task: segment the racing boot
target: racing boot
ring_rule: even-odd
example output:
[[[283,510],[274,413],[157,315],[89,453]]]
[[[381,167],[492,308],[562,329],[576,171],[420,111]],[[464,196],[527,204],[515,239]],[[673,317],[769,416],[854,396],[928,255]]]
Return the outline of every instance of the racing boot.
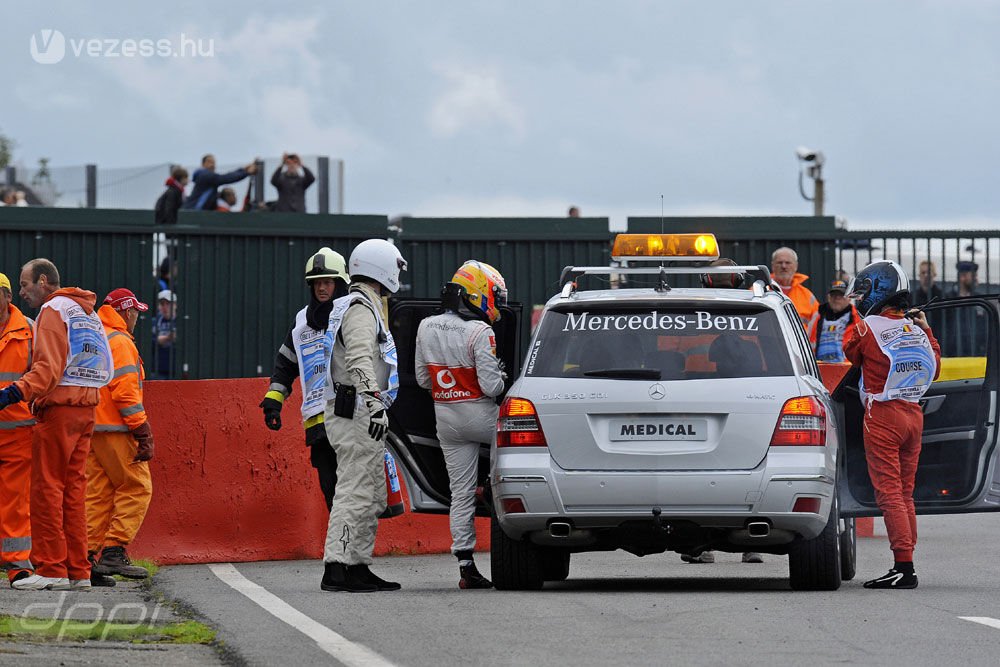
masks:
[[[681,554],[681,560],[686,563],[703,564],[715,563],[715,557],[713,551],[707,550],[696,555],[688,554]]]
[[[360,578],[366,583],[376,586],[378,591],[393,591],[401,589],[401,584],[397,582],[386,581],[371,572],[368,565],[361,564],[361,565],[352,566],[358,573]]]
[[[325,568],[320,588],[325,591],[368,592],[375,592],[379,590],[375,584],[364,582],[355,566],[349,566],[336,562],[329,562],[324,564]]]
[[[88,560],[91,566],[91,571],[90,582],[92,587],[113,587],[117,584],[113,577],[101,574],[96,571],[97,563],[96,553],[90,552],[92,553],[88,553]]]
[[[119,575],[131,579],[145,579],[150,575],[146,569],[138,566],[132,565],[124,546],[110,546],[104,548],[97,563],[92,569],[92,575],[95,571],[99,575]]]
[[[488,589],[493,588],[493,584],[479,572],[474,563],[471,562],[466,565],[460,565],[460,578],[459,585],[460,589]]]
[[[864,588],[869,589],[915,589],[918,585],[918,580],[913,568],[912,562],[907,563],[901,562],[896,562],[893,568],[886,574],[878,578],[868,581],[863,584]]]

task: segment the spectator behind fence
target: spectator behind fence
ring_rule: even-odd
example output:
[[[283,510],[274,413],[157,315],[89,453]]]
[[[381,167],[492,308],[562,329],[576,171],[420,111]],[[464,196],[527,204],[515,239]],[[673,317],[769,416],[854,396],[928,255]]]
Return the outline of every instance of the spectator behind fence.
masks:
[[[978,264],[972,261],[960,261],[956,263],[957,281],[955,287],[949,291],[949,297],[964,297],[974,295],[978,293],[976,288],[978,284]]]
[[[171,175],[165,182],[166,189],[156,201],[154,212],[154,219],[156,224],[176,224],[178,219],[178,211],[181,207],[183,200],[183,192],[189,180],[187,169],[175,165],[171,171]]]
[[[153,363],[153,379],[171,379],[173,375],[176,337],[176,318],[177,298],[176,294],[169,290],[162,290],[158,295],[158,311],[153,323],[154,348]]]
[[[271,179],[271,183],[278,191],[278,199],[272,210],[278,212],[293,212],[306,213],[305,192],[315,181],[315,177],[309,169],[303,165],[300,157],[296,154],[285,153],[282,157],[282,163],[274,173]]]
[[[932,299],[941,298],[943,294],[941,287],[935,283],[937,275],[936,267],[933,261],[925,260],[920,263],[919,268],[919,284],[913,294],[913,304],[919,306],[925,304]]]
[[[772,278],[778,283],[782,290],[792,301],[812,344],[816,343],[816,326],[818,319],[819,302],[809,289],[802,284],[810,277],[798,272],[798,255],[793,249],[786,247],[780,247],[772,253]]]
[[[192,178],[194,185],[191,193],[184,203],[183,208],[197,210],[215,210],[219,196],[218,191],[219,186],[237,182],[257,172],[256,162],[252,162],[241,168],[225,174],[218,174],[215,170],[216,164],[215,157],[211,154],[207,154],[202,159],[202,166],[195,171]]]
[[[165,290],[171,290],[177,275],[177,267],[173,260],[169,257],[164,257],[159,266],[157,284],[157,294]]]
[[[575,206],[570,206],[568,210],[567,217],[574,218],[580,218],[580,211],[578,207],[574,205]]]
[[[25,207],[29,206],[26,196],[26,192],[18,190],[15,194],[15,206],[20,207]]]
[[[237,197],[234,189],[230,187],[225,187],[219,191],[219,197],[217,201],[215,210],[221,212],[231,212],[236,205]]]
[[[7,206],[16,206],[16,199],[14,191],[9,189],[5,189],[0,192],[0,205]]]

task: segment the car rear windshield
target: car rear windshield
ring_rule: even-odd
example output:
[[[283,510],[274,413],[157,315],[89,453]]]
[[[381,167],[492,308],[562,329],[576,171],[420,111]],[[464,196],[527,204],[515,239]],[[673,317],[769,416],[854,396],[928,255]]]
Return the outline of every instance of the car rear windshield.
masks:
[[[612,306],[551,310],[545,314],[530,350],[525,371],[527,376],[568,378],[605,377],[624,379],[660,379],[664,380],[785,376],[793,373],[790,358],[775,312],[769,309],[684,307],[626,307]]]

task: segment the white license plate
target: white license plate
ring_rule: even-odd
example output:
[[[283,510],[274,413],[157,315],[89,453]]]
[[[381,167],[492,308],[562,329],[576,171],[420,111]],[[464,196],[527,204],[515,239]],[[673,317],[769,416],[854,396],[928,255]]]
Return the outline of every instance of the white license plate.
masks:
[[[707,419],[691,419],[661,418],[657,417],[644,419],[639,418],[623,419],[614,419],[610,420],[609,435],[611,441],[650,440],[680,440],[703,441],[707,439]]]

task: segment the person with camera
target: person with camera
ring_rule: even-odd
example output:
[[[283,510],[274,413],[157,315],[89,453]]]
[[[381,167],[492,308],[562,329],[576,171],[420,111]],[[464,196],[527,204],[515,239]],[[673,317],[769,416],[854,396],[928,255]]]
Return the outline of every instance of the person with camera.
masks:
[[[896,262],[881,260],[868,265],[855,277],[847,291],[855,299],[862,318],[851,330],[844,345],[844,353],[850,362],[861,369],[860,397],[864,406],[863,439],[869,475],[875,491],[876,503],[882,512],[895,562],[887,574],[863,583],[866,589],[914,589],[918,584],[913,563],[913,553],[917,538],[917,524],[913,496],[924,422],[920,399],[940,373],[941,349],[922,310],[908,310],[910,294],[909,282],[902,268]]]
[[[272,176],[271,183],[278,192],[278,199],[271,209],[276,212],[291,212],[306,213],[305,192],[315,181],[315,176],[302,162],[301,158],[296,154],[285,153],[282,157],[282,162]]]
[[[472,557],[477,542],[474,522],[476,489],[481,443],[492,443],[499,409],[494,399],[504,391],[505,377],[496,355],[496,343],[492,324],[501,318],[501,308],[506,305],[507,291],[503,277],[495,268],[482,262],[471,260],[464,263],[442,290],[444,313],[424,319],[418,327],[415,354],[415,373],[418,384],[431,392],[434,401],[437,433],[448,473],[451,496],[449,513],[453,553],[459,561],[460,589],[491,589],[493,584],[479,573]]]
[[[329,520],[324,553],[325,568],[320,588],[327,591],[368,592],[399,590],[401,584],[384,580],[370,571],[378,518],[386,507],[385,440],[389,428],[388,409],[398,390],[396,347],[388,327],[381,297],[398,292],[400,272],[406,269],[406,262],[392,243],[382,239],[369,239],[359,244],[351,253],[348,264],[351,281],[348,294],[335,301],[330,315],[328,334],[332,339],[331,381],[327,386],[327,400],[323,423],[338,462],[338,480]]]
[[[347,269],[343,256],[327,247],[323,247],[308,259],[305,269],[305,281],[310,290],[310,303],[300,310],[282,345],[277,352],[268,390],[260,405],[267,428],[276,431],[281,429],[281,412],[285,399],[290,396],[297,377],[302,390],[301,414],[312,465],[317,471],[328,512],[331,508],[337,480],[337,459],[328,439],[324,425],[324,415],[332,339],[328,334],[329,317],[335,300],[348,292]]]
[[[201,167],[193,172],[192,179],[194,187],[183,205],[183,209],[204,210],[216,210],[219,193],[217,189],[221,186],[240,181],[247,177],[255,174],[257,170],[257,159],[243,167],[224,174],[217,174],[216,169],[216,160],[213,154],[207,154],[202,158]]]

